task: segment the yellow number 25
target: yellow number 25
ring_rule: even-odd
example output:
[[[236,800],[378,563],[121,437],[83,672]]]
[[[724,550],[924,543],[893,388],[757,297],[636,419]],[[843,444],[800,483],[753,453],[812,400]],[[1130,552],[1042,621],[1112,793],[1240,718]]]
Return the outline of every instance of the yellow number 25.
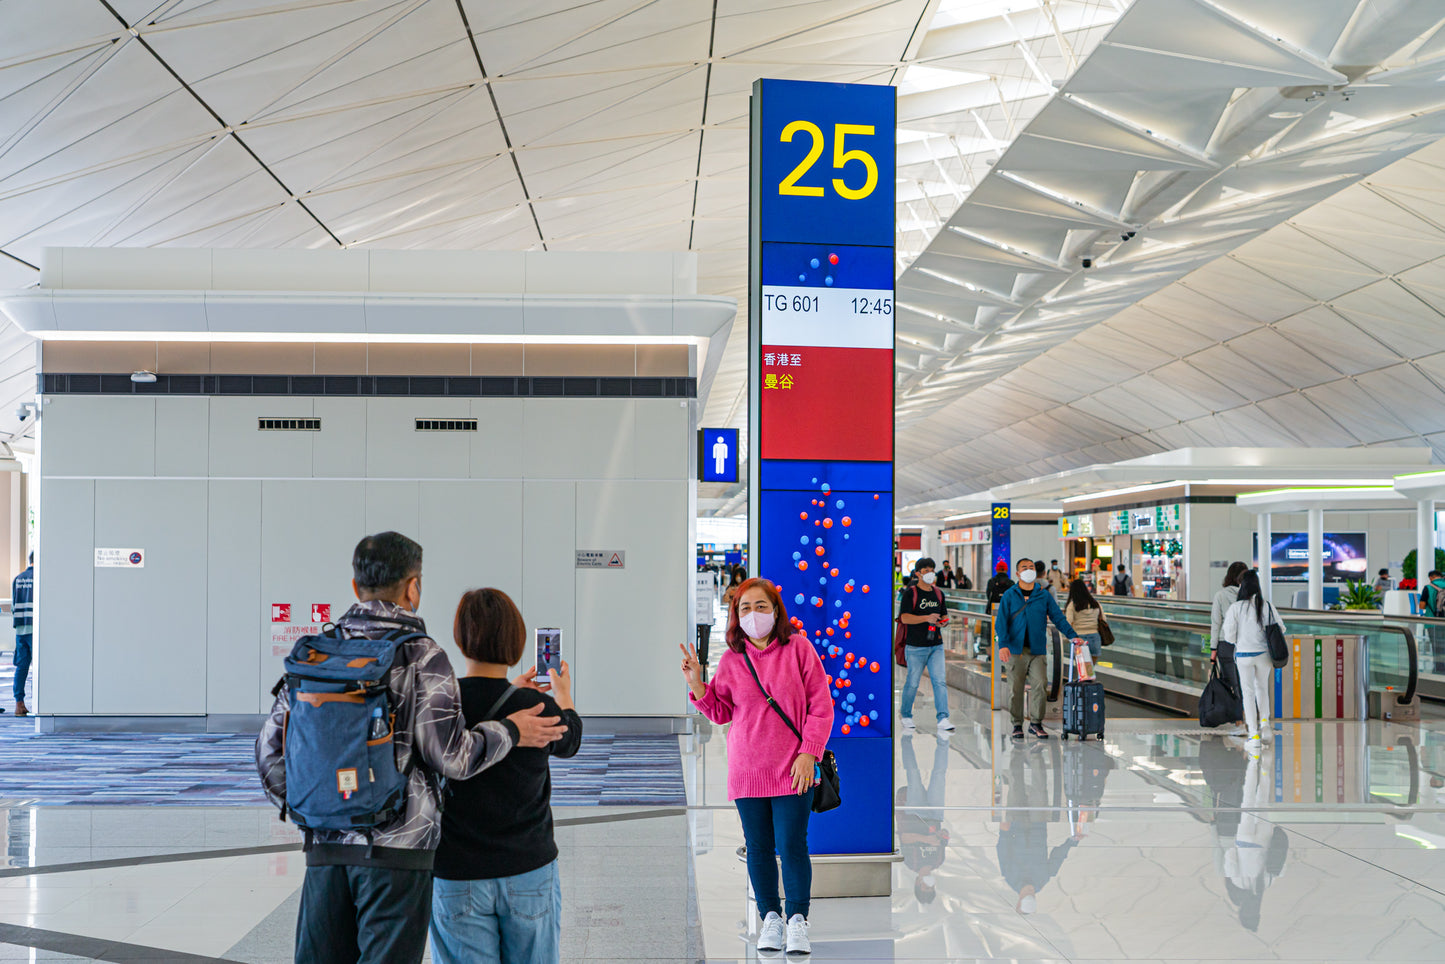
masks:
[[[863,163],[866,174],[863,184],[857,188],[849,187],[843,178],[832,178],[833,189],[844,199],[857,200],[868,197],[876,187],[879,173],[875,159],[863,149],[844,149],[847,135],[874,135],[875,129],[873,125],[836,124],[834,128],[834,169],[840,170],[853,161]],[[795,134],[805,131],[811,139],[811,147],[804,158],[779,185],[779,195],[788,195],[822,197],[825,192],[822,186],[802,186],[797,183],[823,154],[825,143],[823,132],[817,125],[808,121],[798,120],[790,123],[781,131],[781,142],[791,142]]]

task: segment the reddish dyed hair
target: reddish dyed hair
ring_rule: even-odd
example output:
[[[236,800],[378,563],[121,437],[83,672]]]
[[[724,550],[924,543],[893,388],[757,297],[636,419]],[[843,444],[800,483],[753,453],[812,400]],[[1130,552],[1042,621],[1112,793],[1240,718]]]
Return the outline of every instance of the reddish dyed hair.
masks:
[[[740,626],[739,605],[743,595],[753,589],[761,589],[773,607],[775,621],[770,638],[782,644],[788,643],[793,631],[784,603],[776,586],[768,580],[756,577],[747,580],[737,587],[730,605],[728,625],[725,638],[728,646],[734,652],[743,652],[749,638]]]

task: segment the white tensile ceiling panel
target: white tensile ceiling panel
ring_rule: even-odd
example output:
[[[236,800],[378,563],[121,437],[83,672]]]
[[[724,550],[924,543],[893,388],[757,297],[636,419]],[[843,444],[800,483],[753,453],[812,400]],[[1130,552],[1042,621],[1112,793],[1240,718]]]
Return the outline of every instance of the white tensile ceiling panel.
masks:
[[[997,229],[997,213],[1025,189],[1083,221],[1067,226],[1034,218],[1032,243],[1010,243],[1014,256],[1053,266],[1000,278],[1011,266],[995,261],[989,289],[1010,295],[929,365],[899,375],[900,439],[917,433],[940,447],[997,450],[997,425],[973,425],[968,417],[991,382],[974,383],[950,397],[925,390],[934,371],[998,371],[988,357],[1006,345],[1008,358],[1036,377],[1075,381],[1082,396],[1041,400],[1036,412],[1080,411],[1115,424],[1117,437],[1084,447],[1060,425],[1049,462],[1081,467],[1106,452],[1202,445],[1378,445],[1422,435],[1426,417],[1445,425],[1445,379],[1404,360],[1445,352],[1445,270],[1434,272],[1445,253],[1444,151],[1431,146],[1445,130],[1445,83],[1414,68],[1445,15],[1408,2],[1381,7],[1352,0],[1143,0],[1134,4],[945,223],[980,244],[1025,236]],[[981,286],[965,260],[943,285],[923,275],[933,250],[954,244],[944,230],[899,280],[899,299],[919,312],[946,315],[964,298],[949,298],[948,286]],[[946,485],[920,486],[900,472],[900,505],[929,503],[977,493],[1002,477],[992,466]],[[1338,417],[1336,400],[1348,393],[1375,399],[1368,415],[1385,420],[1377,432]],[[1035,460],[1020,452],[1006,481],[1027,477]],[[1406,392],[1417,398],[1409,421],[1397,414]],[[1038,148],[1051,133],[1062,147],[1053,158]],[[1068,329],[1071,317],[1081,326],[1060,344],[1051,333]],[[1342,59],[1341,51],[1371,51],[1375,60]],[[1093,116],[1094,125],[1069,126],[1081,113]],[[909,334],[906,316],[899,315],[900,341]]]
[[[1395,443],[1413,431],[1402,422],[1376,433],[1340,416],[1335,399],[1365,397],[1396,419],[1404,391],[1415,394],[1414,418],[1445,424],[1437,360],[1445,302],[1445,152],[1426,148],[1445,127],[1445,93],[1425,62],[1445,55],[1439,0],[1048,0],[595,0],[111,0],[56,0],[0,7],[0,285],[28,284],[44,245],[205,245],[697,251],[701,291],[745,300],[748,94],[758,76],[898,85],[898,451],[921,467],[899,466],[900,504],[959,495],[1035,472],[1196,444],[1324,443],[1346,433],[1363,444]],[[707,396],[704,423],[741,426],[746,416],[745,313]],[[27,380],[0,369],[0,396]],[[737,497],[705,504],[705,511],[739,511]],[[19,429],[0,403],[0,438]]]

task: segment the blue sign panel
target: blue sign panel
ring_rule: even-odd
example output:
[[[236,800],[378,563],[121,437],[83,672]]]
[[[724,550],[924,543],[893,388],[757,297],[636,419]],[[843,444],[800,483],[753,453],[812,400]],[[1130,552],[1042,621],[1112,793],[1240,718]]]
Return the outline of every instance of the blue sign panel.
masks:
[[[1006,571],[1012,573],[1011,544],[1011,507],[1009,503],[993,503],[992,508],[992,555],[995,572],[1000,562],[1004,564]]]
[[[888,86],[762,80],[755,87],[754,96],[761,99],[761,121],[753,133],[760,142],[761,240],[834,244],[874,245],[891,249],[895,244],[896,89]]]
[[[714,429],[704,428],[699,430],[699,482],[737,482],[739,476],[738,467],[739,429]]]
[[[750,271],[751,340],[750,500],[753,552],[759,574],[778,585],[794,631],[811,640],[828,675],[835,720],[829,742],[845,779],[842,807],[810,820],[810,850],[816,854],[881,854],[893,851],[892,624],[894,288],[896,93],[893,87],[762,80],[753,86]]]

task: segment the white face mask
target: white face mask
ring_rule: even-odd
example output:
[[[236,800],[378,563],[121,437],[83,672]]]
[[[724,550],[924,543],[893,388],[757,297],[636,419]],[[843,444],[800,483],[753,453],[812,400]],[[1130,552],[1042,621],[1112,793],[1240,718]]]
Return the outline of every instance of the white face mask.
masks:
[[[1020,581],[1026,584],[1030,584],[1035,581],[1036,573],[1034,569],[1025,569],[1020,571],[1019,577]]]
[[[775,619],[773,613],[753,611],[742,615],[739,622],[741,627],[750,639],[762,639],[767,637],[774,627]]]
[[[928,585],[932,585],[936,579],[936,573],[932,572],[926,572],[921,575],[920,578],[922,582]]]

